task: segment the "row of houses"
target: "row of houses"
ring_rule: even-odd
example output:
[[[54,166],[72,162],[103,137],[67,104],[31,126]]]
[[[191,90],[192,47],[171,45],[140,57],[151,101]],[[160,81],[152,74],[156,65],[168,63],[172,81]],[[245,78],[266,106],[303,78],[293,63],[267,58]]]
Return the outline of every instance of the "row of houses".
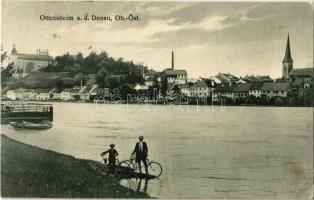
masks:
[[[34,89],[20,88],[13,90],[8,90],[5,96],[12,100],[40,100],[44,101],[51,100],[64,100],[62,101],[80,100],[78,99],[87,100],[93,93],[94,92],[95,93],[98,86],[96,85],[92,85],[94,86],[85,86],[81,87],[79,86],[75,86],[72,88],[66,88],[62,90],[61,90],[57,88],[46,88]]]
[[[228,85],[224,86],[220,86],[216,87],[213,91],[213,99],[214,101],[218,101],[222,99],[223,98],[229,98],[233,100],[246,98],[250,96],[252,96],[256,98],[267,97],[265,98],[270,99],[273,97],[280,97],[284,98],[288,97],[289,94],[291,90],[290,89],[290,83],[269,83],[265,82],[267,83],[244,83],[231,86]]]
[[[186,84],[178,84],[171,87],[171,91],[169,91],[168,95],[179,93],[185,96],[192,97],[210,97],[212,94],[213,100],[218,100],[225,97],[230,98],[234,100],[238,98],[245,98],[249,96],[253,96],[260,99],[263,95],[269,99],[275,96],[283,97],[287,97],[290,91],[290,83],[242,83],[234,85],[221,85],[214,87],[212,87],[207,83],[203,80],[201,80],[194,84],[190,86]]]
[[[104,97],[108,96],[109,97],[114,93],[120,93],[116,90],[112,90],[109,88],[104,88],[100,87],[96,84],[88,86],[75,86],[71,88],[60,89],[56,88],[44,88],[34,89],[20,88],[13,90],[8,90],[5,96],[12,100],[31,100],[46,101],[50,100],[71,101],[75,101],[79,100],[84,101],[88,101],[92,99],[97,95],[101,95]],[[140,92],[144,92],[144,93],[148,91],[148,86],[146,85],[135,84],[130,86],[133,90]]]

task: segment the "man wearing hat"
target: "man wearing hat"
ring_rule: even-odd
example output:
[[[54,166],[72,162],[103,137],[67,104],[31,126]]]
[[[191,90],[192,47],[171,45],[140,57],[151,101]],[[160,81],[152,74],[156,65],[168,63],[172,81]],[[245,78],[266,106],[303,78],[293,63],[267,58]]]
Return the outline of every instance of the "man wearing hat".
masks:
[[[138,168],[139,166],[140,173],[142,173],[141,170],[141,162],[143,162],[145,169],[146,175],[148,175],[148,171],[146,159],[147,159],[148,151],[147,145],[146,142],[143,141],[144,137],[143,136],[139,136],[139,142],[136,143],[134,150],[132,154],[136,154],[136,161],[138,164]]]
[[[116,144],[110,144],[110,149],[101,153],[101,156],[103,156],[107,154],[108,152],[109,156],[108,159],[109,163],[108,161],[109,170],[108,175],[111,172],[113,175],[115,172],[115,168],[116,156],[118,156],[118,153],[116,149],[114,149],[115,145]]]

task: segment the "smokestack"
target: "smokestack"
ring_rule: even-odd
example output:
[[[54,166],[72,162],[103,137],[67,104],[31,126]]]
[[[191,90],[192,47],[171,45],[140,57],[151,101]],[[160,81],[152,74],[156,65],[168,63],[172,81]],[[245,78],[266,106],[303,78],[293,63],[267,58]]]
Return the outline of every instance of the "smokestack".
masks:
[[[174,69],[174,51],[172,51],[172,66],[171,67],[173,71]]]

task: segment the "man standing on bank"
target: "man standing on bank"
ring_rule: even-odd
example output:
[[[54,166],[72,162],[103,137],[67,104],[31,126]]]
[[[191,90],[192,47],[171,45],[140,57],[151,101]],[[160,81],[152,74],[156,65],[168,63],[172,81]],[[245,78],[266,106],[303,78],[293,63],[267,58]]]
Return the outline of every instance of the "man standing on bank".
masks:
[[[148,151],[147,145],[146,142],[143,141],[144,137],[143,136],[139,136],[139,142],[136,143],[134,150],[132,154],[136,154],[136,161],[138,165],[140,172],[141,173],[142,173],[141,168],[141,162],[143,162],[145,169],[146,175],[148,175],[148,171],[146,159],[147,159]]]

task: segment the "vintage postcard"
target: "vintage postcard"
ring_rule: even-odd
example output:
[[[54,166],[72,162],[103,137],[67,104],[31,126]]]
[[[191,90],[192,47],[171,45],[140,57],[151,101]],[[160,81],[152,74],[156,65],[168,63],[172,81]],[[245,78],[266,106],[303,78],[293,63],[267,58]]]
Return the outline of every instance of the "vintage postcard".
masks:
[[[1,198],[142,198],[179,199],[313,199],[313,105],[314,101],[313,44],[313,2],[240,2],[136,1],[24,1],[2,0],[1,8]]]

